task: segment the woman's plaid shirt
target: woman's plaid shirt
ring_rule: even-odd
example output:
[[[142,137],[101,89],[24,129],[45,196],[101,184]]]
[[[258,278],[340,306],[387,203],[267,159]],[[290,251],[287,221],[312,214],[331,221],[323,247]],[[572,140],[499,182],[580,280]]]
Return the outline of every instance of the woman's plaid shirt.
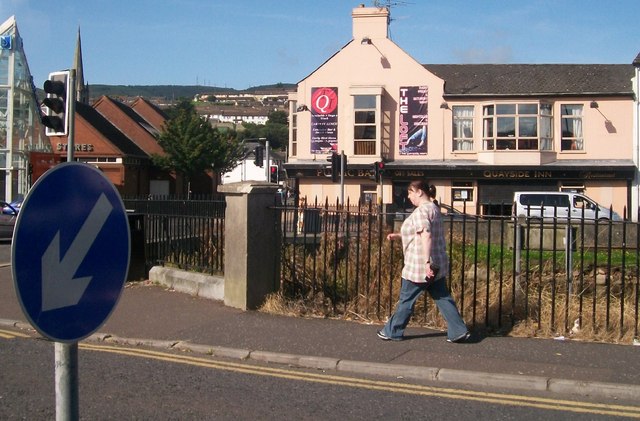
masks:
[[[422,231],[431,233],[431,244],[432,248],[430,256],[432,264],[440,268],[436,278],[443,278],[448,274],[449,264],[447,255],[441,214],[438,206],[429,201],[422,204],[414,210],[410,216],[404,221],[400,230],[404,256],[404,266],[402,272],[402,278],[415,282],[425,282],[426,272],[426,254],[423,250],[422,242],[417,234]]]

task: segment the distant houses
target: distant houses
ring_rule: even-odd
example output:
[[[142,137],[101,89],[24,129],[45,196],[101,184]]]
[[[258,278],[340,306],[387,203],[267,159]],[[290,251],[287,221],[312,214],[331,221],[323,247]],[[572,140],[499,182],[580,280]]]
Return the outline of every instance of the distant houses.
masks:
[[[237,127],[244,123],[249,123],[259,125],[264,125],[268,120],[269,113],[276,110],[286,111],[286,106],[288,97],[288,93],[279,88],[273,91],[245,91],[229,93],[228,92],[220,93],[198,94],[193,98],[197,105],[197,109],[199,113],[209,119],[210,122],[215,125]]]

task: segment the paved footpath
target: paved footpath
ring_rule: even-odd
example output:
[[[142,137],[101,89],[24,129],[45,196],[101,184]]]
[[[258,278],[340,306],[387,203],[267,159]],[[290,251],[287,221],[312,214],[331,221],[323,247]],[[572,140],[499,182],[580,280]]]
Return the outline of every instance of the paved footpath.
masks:
[[[444,385],[459,383],[519,389],[530,389],[583,396],[595,396],[605,398],[640,399],[640,346],[590,343],[565,340],[473,336],[469,344],[448,344],[444,332],[420,328],[408,328],[406,340],[400,342],[382,341],[375,335],[380,326],[332,319],[300,318],[272,315],[254,311],[243,311],[227,307],[221,302],[199,298],[143,283],[127,285],[114,312],[97,334],[92,335],[87,341],[110,341],[129,344],[142,344],[158,347],[174,347],[226,357],[249,359],[347,372],[433,380]],[[10,277],[0,275],[0,325],[26,326],[26,320],[17,301]]]

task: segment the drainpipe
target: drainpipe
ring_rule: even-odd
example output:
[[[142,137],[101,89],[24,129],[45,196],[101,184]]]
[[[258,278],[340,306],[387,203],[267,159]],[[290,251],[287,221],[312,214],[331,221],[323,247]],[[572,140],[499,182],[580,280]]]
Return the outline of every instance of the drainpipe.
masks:
[[[633,158],[635,166],[635,171],[634,184],[632,194],[632,202],[630,212],[631,221],[638,222],[638,210],[640,206],[640,53],[633,62],[635,68],[634,87],[634,104],[633,143]]]

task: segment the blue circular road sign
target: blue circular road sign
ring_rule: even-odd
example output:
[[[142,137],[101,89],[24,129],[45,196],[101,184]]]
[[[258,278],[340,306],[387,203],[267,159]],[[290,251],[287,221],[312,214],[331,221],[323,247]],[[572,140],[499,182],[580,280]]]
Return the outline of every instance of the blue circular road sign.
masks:
[[[128,271],[130,256],[130,234],[128,220],[122,199],[112,183],[95,167],[82,163],[71,162],[58,165],[47,172],[36,182],[25,198],[17,219],[12,244],[12,264],[15,287],[22,309],[31,323],[42,335],[59,342],[76,342],[95,332],[108,318],[120,297]]]

